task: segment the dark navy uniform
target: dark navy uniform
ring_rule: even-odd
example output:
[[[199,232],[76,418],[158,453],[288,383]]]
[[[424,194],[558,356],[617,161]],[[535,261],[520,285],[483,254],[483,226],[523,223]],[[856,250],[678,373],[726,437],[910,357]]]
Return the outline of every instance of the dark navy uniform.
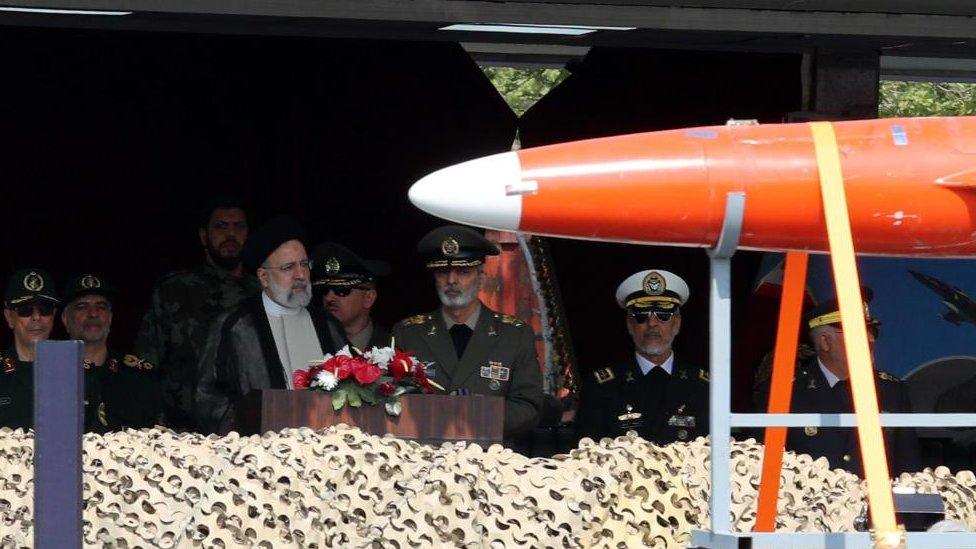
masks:
[[[0,352],[0,427],[4,427],[28,429],[33,427],[33,363],[18,360],[15,349]]]
[[[708,434],[709,408],[709,388],[707,371],[675,360],[671,375],[659,367],[654,367],[645,376],[634,357],[610,367],[601,369],[585,377],[581,392],[581,401],[585,403],[577,413],[577,432],[580,437],[600,438],[621,436],[632,430],[646,440],[660,445],[676,441],[689,441]]]
[[[85,375],[85,430],[91,432],[104,432],[131,428],[136,429],[155,426],[161,405],[158,390],[157,373],[154,365],[130,354],[126,355],[110,352],[106,361],[102,364],[95,364],[89,361],[84,361]]]
[[[822,456],[827,458],[832,468],[841,468],[864,477],[856,430],[852,428],[805,427],[788,429],[786,449],[799,453],[808,454],[816,458]],[[816,359],[812,358],[798,366],[794,378],[791,405],[791,413],[854,413],[849,380],[839,380],[834,387],[830,387]],[[891,476],[904,472],[917,472],[921,470],[921,459],[916,431],[912,428],[884,428],[883,432]],[[884,371],[875,371],[875,381],[880,411],[890,413],[911,413],[912,408],[905,383]],[[761,404],[767,402],[769,386],[768,380],[761,390]]]

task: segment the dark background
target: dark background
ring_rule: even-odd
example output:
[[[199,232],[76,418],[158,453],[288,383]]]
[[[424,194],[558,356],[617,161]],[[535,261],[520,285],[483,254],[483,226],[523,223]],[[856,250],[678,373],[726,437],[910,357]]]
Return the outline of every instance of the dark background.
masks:
[[[288,211],[301,217],[315,241],[337,240],[368,257],[387,258],[394,266],[393,276],[382,284],[377,318],[386,324],[436,305],[430,279],[413,253],[417,238],[441,222],[413,208],[405,198],[410,184],[432,170],[467,159],[510,149],[518,123],[523,146],[674,127],[720,124],[733,117],[778,122],[801,107],[800,56],[649,50],[594,49],[566,81],[518,120],[467,54],[457,44],[439,43],[7,28],[0,35],[0,48],[6,52],[0,96],[0,196],[5,230],[0,245],[3,277],[27,265],[49,268],[59,281],[80,270],[98,270],[121,289],[113,330],[114,346],[129,347],[153,285],[163,274],[196,265],[203,256],[197,238],[196,212],[211,194],[233,190],[251,203],[252,225],[270,215]],[[706,366],[708,262],[702,250],[551,240],[552,253],[581,370],[585,373],[631,352],[622,317],[612,298],[618,282],[637,270],[654,267],[680,273],[692,287],[677,352]],[[734,261],[735,315],[748,296],[758,265],[758,254],[739,253]],[[758,343],[737,354],[737,384],[747,383]],[[54,338],[64,336],[59,321]]]

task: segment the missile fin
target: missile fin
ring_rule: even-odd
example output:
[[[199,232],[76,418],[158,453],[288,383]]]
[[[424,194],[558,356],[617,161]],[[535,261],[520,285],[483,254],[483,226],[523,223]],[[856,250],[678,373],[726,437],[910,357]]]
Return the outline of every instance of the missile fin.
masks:
[[[936,179],[936,183],[940,186],[962,190],[976,190],[976,169],[970,169],[952,174]]]

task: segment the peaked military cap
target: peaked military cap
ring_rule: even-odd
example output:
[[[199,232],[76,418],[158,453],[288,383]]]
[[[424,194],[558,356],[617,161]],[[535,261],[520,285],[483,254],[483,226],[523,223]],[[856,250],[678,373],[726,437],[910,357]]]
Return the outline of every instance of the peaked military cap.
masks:
[[[53,279],[47,271],[39,268],[27,268],[16,271],[8,280],[4,296],[6,306],[15,306],[39,300],[47,300],[55,303],[59,302]]]
[[[808,311],[806,315],[806,326],[811,329],[822,326],[841,323],[841,317],[839,309],[838,301],[836,297],[822,302]],[[880,321],[872,317],[870,312],[869,305],[873,298],[873,290],[863,285],[861,291],[861,295],[864,302],[864,314],[867,325],[876,327],[881,325]]]
[[[477,231],[468,227],[456,225],[446,225],[435,229],[426,234],[418,243],[417,251],[425,259],[427,268],[462,267],[468,267],[481,265],[487,255],[498,255],[499,251],[497,246],[489,241]]]
[[[378,277],[387,276],[390,272],[390,265],[385,261],[361,258],[351,250],[337,243],[327,242],[317,246],[312,255],[313,266],[312,279],[312,285],[343,286],[353,286],[373,281]]]
[[[246,271],[252,273],[256,271],[279,246],[291,240],[298,240],[304,244],[306,235],[297,219],[293,216],[283,215],[271,219],[249,235],[242,249],[241,256],[242,265]]]
[[[79,297],[87,295],[101,295],[110,300],[114,299],[116,293],[114,288],[106,283],[104,278],[100,274],[87,272],[75,276],[69,279],[66,284],[62,295],[65,303],[69,303]]]
[[[690,296],[689,288],[686,282],[680,277],[668,271],[651,269],[635,273],[624,280],[618,287],[616,291],[616,300],[619,306],[626,309],[630,308],[643,309],[657,309],[665,311],[670,311],[685,304]]]

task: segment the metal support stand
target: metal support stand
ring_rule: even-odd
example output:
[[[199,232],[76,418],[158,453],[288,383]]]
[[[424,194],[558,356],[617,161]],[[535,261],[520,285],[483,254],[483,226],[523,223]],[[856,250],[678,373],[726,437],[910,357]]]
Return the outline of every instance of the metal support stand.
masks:
[[[731,529],[730,508],[730,451],[731,337],[731,258],[737,248],[744,214],[745,197],[743,193],[728,193],[723,227],[716,246],[709,251],[711,276],[709,300],[710,314],[710,393],[711,477],[712,495],[710,503],[711,532],[729,533]]]
[[[82,343],[78,341],[44,341],[37,344],[34,372],[34,547],[41,549],[82,548],[82,454],[84,371],[82,365]]]

